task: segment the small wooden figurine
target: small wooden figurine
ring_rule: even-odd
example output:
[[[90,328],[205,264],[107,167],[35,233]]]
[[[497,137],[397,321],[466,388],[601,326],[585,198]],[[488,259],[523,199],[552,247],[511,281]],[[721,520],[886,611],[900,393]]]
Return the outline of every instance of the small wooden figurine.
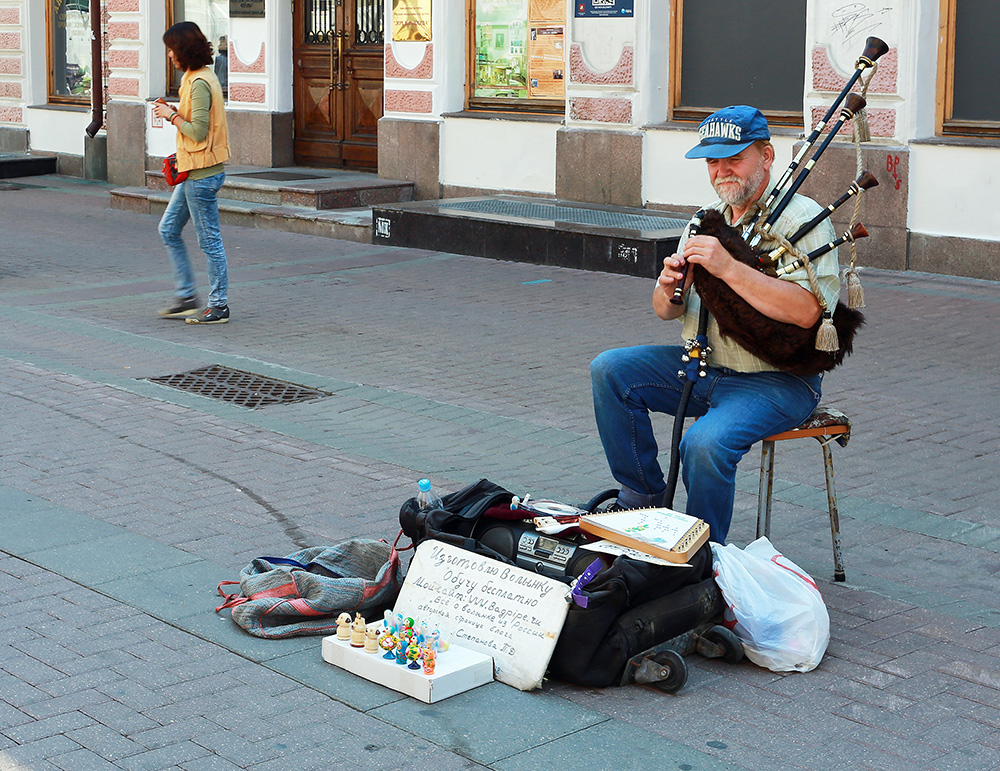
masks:
[[[423,672],[427,675],[433,675],[434,673],[436,660],[436,652],[431,646],[424,647],[422,652]]]
[[[383,658],[389,660],[395,659],[395,651],[398,644],[398,639],[392,632],[385,632],[380,638],[378,643],[380,648],[385,651]]]
[[[336,635],[338,640],[351,640],[351,618],[349,614],[343,611],[337,619],[337,633]]]
[[[366,653],[374,654],[378,652],[379,648],[378,641],[378,627],[368,626],[365,632],[365,638],[364,649]]]
[[[351,628],[350,639],[350,643],[352,647],[364,647],[365,643],[366,622],[358,612]]]

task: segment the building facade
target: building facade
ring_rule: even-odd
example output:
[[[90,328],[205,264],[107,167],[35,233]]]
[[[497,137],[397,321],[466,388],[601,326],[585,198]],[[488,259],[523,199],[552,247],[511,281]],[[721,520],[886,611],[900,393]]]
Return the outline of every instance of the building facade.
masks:
[[[990,215],[988,197],[1000,169],[1000,92],[992,84],[1000,10],[994,0],[770,0],[736,4],[722,0],[0,0],[0,150],[56,154],[61,172],[82,176],[101,175],[118,185],[144,185],[144,172],[173,150],[173,131],[153,118],[148,101],[177,91],[160,36],[167,25],[182,19],[197,21],[218,50],[216,69],[225,78],[234,163],[268,167],[306,165],[377,170],[382,177],[415,181],[419,198],[505,192],[610,205],[689,211],[713,196],[702,163],[683,159],[703,115],[730,103],[754,103],[770,117],[781,167],[844,86],[870,34],[885,40],[889,50],[862,78],[872,139],[861,146],[861,164],[877,175],[880,186],[865,197],[862,218],[872,234],[862,264],[1000,280],[1000,221]],[[856,175],[858,155],[846,127],[817,165],[804,189],[825,204],[837,197]]]

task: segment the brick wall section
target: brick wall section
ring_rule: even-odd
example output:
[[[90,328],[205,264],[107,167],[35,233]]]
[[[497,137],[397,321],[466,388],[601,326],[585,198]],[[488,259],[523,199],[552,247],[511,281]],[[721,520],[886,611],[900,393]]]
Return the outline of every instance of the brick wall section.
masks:
[[[108,87],[109,93],[113,96],[139,96],[139,82],[138,78],[112,77],[108,81]]]
[[[112,69],[139,69],[139,52],[136,50],[126,50],[118,49],[109,52],[108,66]]]
[[[264,103],[266,93],[264,84],[240,83],[229,82],[229,100],[232,102],[257,103]]]
[[[827,48],[817,46],[812,49],[811,60],[814,89],[821,91],[840,92],[853,71],[845,74],[839,72],[830,59]],[[878,60],[878,67],[872,79],[869,89],[869,94],[893,94],[897,92],[898,58],[898,49],[891,49]],[[866,71],[862,76],[862,80],[867,81],[871,71]],[[858,85],[854,90],[860,93],[862,87]]]
[[[426,44],[422,60],[413,68],[406,68],[399,64],[393,53],[391,43],[385,43],[384,70],[386,77],[397,78],[430,79],[433,75],[433,43]]]
[[[581,97],[572,99],[570,103],[570,113],[573,120],[611,123],[630,124],[632,120],[632,105],[630,99],[618,98],[589,98]]]
[[[384,96],[385,112],[432,113],[433,99],[431,92],[412,90],[386,90]]]
[[[143,74],[140,69],[141,27],[138,17],[140,10],[140,0],[108,0],[107,10],[109,19],[107,32],[109,45],[108,62],[108,93],[110,99],[125,98],[128,102],[140,96],[140,87]]]
[[[5,4],[0,10],[0,123],[21,123],[23,119],[23,52],[22,7]]]
[[[265,44],[261,42],[256,59],[245,64],[237,50],[237,40],[229,40],[229,66],[230,74],[235,73],[265,73]]]
[[[585,61],[581,45],[574,42],[570,48],[569,64],[571,81],[575,83],[607,85],[631,85],[633,81],[634,61],[634,50],[632,46],[624,46],[617,63],[609,70],[602,72],[595,71]]]

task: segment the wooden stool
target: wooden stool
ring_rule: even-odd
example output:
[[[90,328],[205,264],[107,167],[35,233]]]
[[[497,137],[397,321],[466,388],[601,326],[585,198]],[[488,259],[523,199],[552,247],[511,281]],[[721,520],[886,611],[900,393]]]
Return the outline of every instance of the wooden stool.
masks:
[[[846,577],[843,562],[838,511],[834,481],[833,461],[829,443],[834,440],[843,447],[849,442],[851,427],[850,421],[842,412],[821,405],[817,407],[809,418],[796,428],[765,438],[762,443],[761,466],[758,505],[757,537],[770,537],[771,512],[775,442],[804,437],[815,437],[820,443],[823,450],[829,513],[834,555],[835,581],[845,581]]]

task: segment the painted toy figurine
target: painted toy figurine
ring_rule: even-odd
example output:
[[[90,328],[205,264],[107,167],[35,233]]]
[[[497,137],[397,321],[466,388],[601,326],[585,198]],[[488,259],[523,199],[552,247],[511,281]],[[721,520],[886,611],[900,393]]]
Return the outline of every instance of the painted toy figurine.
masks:
[[[351,618],[349,614],[343,611],[337,619],[337,631],[336,635],[338,640],[351,640]]]
[[[435,670],[436,657],[436,653],[432,647],[428,646],[423,648],[422,654],[423,670],[424,674],[429,675],[433,675]]]
[[[398,640],[394,633],[389,632],[385,632],[379,640],[379,647],[385,651],[383,658],[388,660],[392,660],[396,657],[394,652],[398,644]]]
[[[408,646],[401,639],[395,651],[396,663],[400,665],[407,665],[407,656],[406,652]]]
[[[421,649],[416,643],[411,643],[406,648],[405,655],[408,662],[408,669],[420,669],[419,660],[421,656]]]
[[[379,648],[378,633],[378,627],[370,626],[365,629],[365,638],[364,649],[366,653],[374,654],[378,652]]]
[[[350,643],[352,647],[363,647],[365,643],[366,622],[358,612],[351,628]]]

